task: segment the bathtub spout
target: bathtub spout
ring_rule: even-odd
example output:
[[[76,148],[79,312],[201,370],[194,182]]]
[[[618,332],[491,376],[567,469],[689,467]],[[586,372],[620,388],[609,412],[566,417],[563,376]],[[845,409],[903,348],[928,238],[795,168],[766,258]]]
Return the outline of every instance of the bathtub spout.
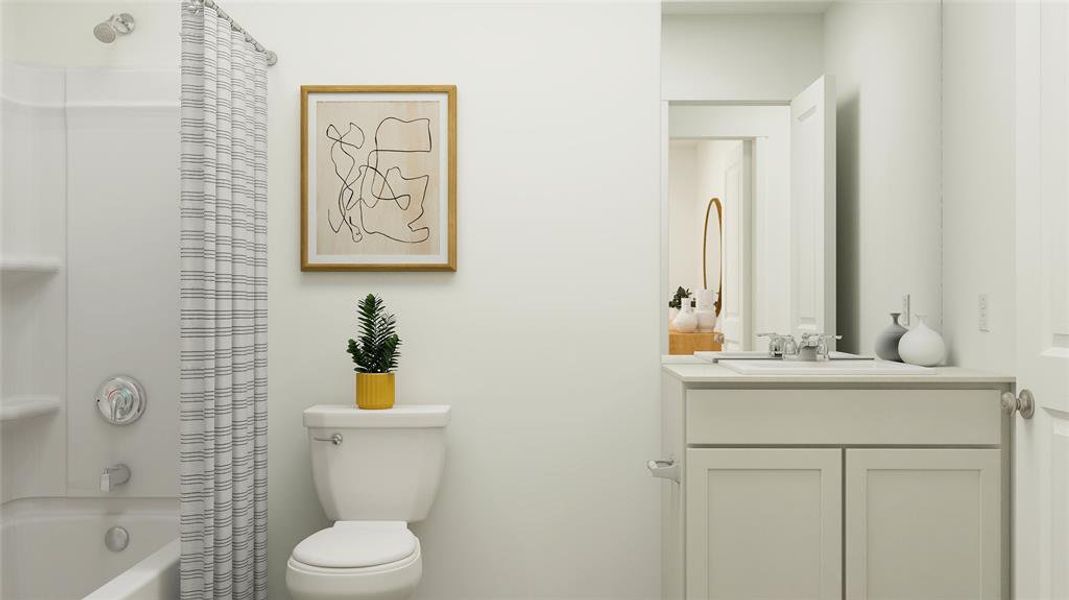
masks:
[[[103,492],[110,492],[115,487],[127,483],[131,476],[131,472],[128,466],[122,463],[106,467],[100,477],[100,490]]]

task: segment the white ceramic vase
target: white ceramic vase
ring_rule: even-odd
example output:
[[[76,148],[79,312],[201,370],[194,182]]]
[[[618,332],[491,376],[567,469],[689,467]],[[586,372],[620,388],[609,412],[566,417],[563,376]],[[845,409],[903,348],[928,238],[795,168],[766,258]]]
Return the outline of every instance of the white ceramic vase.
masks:
[[[704,289],[699,290],[696,297],[696,307],[697,311],[710,310],[714,310],[716,299],[716,291],[702,288]]]
[[[942,363],[946,356],[946,347],[944,341],[938,332],[932,329],[926,324],[924,315],[916,315],[917,324],[902,336],[899,342],[898,352],[902,360],[909,364],[927,367],[936,366]]]
[[[679,313],[679,309],[673,307],[669,307],[668,312],[668,317],[667,321],[670,329],[674,329],[674,321],[676,317]]]
[[[714,310],[706,310],[703,309],[694,311],[697,319],[697,328],[699,331],[708,332],[714,331],[716,326],[716,315]]]
[[[698,326],[698,320],[692,304],[692,300],[688,297],[682,299],[682,305],[678,314],[672,322],[672,328],[681,332],[692,332],[696,330]]]

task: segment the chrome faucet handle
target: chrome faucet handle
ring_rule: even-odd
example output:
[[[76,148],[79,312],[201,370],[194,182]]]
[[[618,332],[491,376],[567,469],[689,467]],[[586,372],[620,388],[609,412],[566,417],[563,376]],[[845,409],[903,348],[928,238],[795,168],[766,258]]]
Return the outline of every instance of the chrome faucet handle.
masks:
[[[830,346],[831,342],[842,339],[843,335],[829,334],[820,334],[817,349],[818,360],[827,360],[830,355]]]
[[[122,463],[106,467],[100,477],[100,491],[105,492],[109,492],[115,487],[127,483],[131,476],[131,469],[126,465]]]
[[[807,360],[828,360],[830,353],[830,342],[834,340],[842,339],[842,335],[831,334],[827,334],[819,332],[803,332],[800,336],[800,341],[798,345],[799,352],[810,350]]]
[[[756,334],[756,337],[765,337],[769,338],[768,347],[768,355],[774,357],[779,357],[783,355],[783,353],[785,342],[791,336],[787,336],[774,332],[765,332]]]
[[[798,356],[800,347],[799,342],[792,336],[789,335],[784,337],[782,349],[782,356],[785,358],[791,358]]]

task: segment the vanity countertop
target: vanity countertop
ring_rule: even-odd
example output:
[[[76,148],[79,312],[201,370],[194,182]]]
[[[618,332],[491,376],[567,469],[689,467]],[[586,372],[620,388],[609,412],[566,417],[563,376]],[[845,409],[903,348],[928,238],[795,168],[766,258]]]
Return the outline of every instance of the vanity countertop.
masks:
[[[807,385],[811,384],[860,385],[876,384],[886,386],[904,385],[915,386],[919,384],[936,386],[970,384],[977,385],[1002,385],[1014,383],[1015,377],[955,367],[935,367],[932,373],[883,375],[875,374],[823,375],[815,374],[793,375],[745,375],[714,363],[674,362],[662,364],[662,370],[685,384],[699,384],[703,387],[737,387],[741,384],[774,384]]]

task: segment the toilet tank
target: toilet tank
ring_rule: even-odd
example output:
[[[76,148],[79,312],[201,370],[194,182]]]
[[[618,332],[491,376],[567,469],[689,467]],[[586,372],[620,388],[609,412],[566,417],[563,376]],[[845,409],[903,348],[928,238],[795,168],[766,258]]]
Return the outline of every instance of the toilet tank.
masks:
[[[303,422],[308,431],[312,472],[315,488],[323,509],[330,520],[389,520],[411,522],[425,519],[436,495],[444,463],[445,447],[445,428],[449,419],[449,405],[405,405],[383,410],[362,410],[350,405],[317,405],[304,410]]]

